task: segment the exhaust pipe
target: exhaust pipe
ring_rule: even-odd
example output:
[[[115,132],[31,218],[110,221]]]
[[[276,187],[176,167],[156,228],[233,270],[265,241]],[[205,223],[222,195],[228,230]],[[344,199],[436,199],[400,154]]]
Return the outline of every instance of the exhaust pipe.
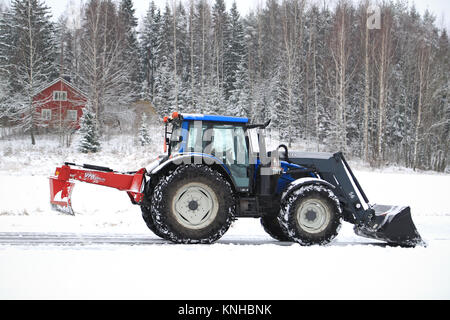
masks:
[[[355,225],[354,230],[357,235],[369,238],[385,241],[392,245],[398,245],[404,247],[426,246],[426,243],[422,239],[415,226],[412,219],[410,207],[391,206],[383,205],[375,205],[371,208],[374,213],[371,220],[367,223],[363,224]]]

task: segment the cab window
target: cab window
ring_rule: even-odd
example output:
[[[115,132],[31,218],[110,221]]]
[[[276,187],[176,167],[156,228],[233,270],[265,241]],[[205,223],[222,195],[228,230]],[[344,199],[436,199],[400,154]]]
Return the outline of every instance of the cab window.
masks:
[[[237,187],[242,188],[248,188],[249,185],[248,170],[247,170],[249,163],[248,149],[245,137],[245,130],[243,126],[237,126],[232,124],[220,123],[199,122],[190,122],[187,146],[188,152],[199,152],[207,154],[211,154],[227,165],[232,174],[232,176],[235,181]]]

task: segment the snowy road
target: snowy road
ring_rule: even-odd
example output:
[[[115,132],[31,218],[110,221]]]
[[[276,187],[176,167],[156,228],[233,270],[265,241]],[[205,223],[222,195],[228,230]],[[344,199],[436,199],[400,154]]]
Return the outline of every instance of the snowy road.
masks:
[[[428,222],[418,218],[417,225],[429,244],[427,248],[421,247],[413,249],[390,247],[354,235],[349,224],[344,224],[338,238],[328,246],[302,247],[296,244],[273,241],[266,236],[255,220],[241,220],[219,241],[212,245],[173,245],[150,234],[133,233],[23,232],[0,232],[0,299],[203,299],[443,299],[450,299],[450,242],[447,232],[436,233],[436,224],[443,226],[448,225],[448,218],[440,217]]]
[[[37,231],[12,231],[0,232],[0,299],[226,299],[446,299],[450,298],[450,217],[417,217],[414,221],[429,246],[412,249],[393,247],[354,235],[351,224],[345,223],[335,241],[327,246],[302,247],[296,244],[275,241],[265,234],[256,219],[246,219],[237,221],[223,238],[213,245],[177,245],[168,243],[145,231],[133,232],[129,229],[142,225],[141,217],[135,215],[137,225],[131,222],[121,226],[97,225],[95,232],[80,231],[94,227],[91,220],[84,217],[55,216],[51,219],[44,215],[39,217],[45,221],[44,226],[33,222],[33,217],[21,216],[13,218],[0,216],[4,228],[30,230],[32,224]],[[73,232],[43,232],[45,224],[49,230],[50,220],[67,231],[71,222]],[[115,229],[124,231],[110,232]]]
[[[44,245],[72,246],[91,245],[166,245],[171,243],[161,239],[156,239],[150,236],[142,234],[91,234],[69,233],[47,233],[25,232],[21,233],[11,232],[0,232],[0,245],[16,245],[21,246]]]
[[[52,246],[84,246],[107,245],[147,246],[152,245],[176,245],[168,241],[146,234],[104,234],[84,233],[47,233],[25,232],[18,233],[16,232],[0,232],[0,245],[29,246],[45,245]],[[247,239],[244,237],[228,237],[228,239],[220,239],[216,244],[241,245],[268,245],[291,246],[296,244],[289,242],[282,242],[271,239]],[[328,246],[346,246],[350,245],[359,246],[365,246],[370,245],[384,247],[389,247],[385,244],[377,241],[370,242],[370,241],[353,241],[349,242],[337,241]],[[441,240],[450,241],[450,239],[439,239]]]
[[[126,245],[130,246],[153,245],[176,245],[168,241],[146,234],[109,234],[79,233],[46,233],[26,232],[22,233],[8,232],[0,232],[0,245],[16,245],[20,246],[39,245],[77,246],[102,245]],[[236,239],[234,240],[221,240],[217,242],[221,244],[254,245],[275,244],[285,246],[293,245],[288,242],[280,242],[273,240],[262,240]]]
[[[126,232],[110,232],[116,228],[121,229],[117,226],[110,229],[104,226],[97,227],[97,231],[103,228],[103,232],[84,232],[80,229],[91,220],[86,220],[82,217],[62,216],[56,216],[52,218],[63,227],[68,225],[61,223],[64,219],[68,223],[72,221],[81,222],[79,227],[76,222],[71,229],[79,229],[79,232],[46,232],[40,231],[38,226],[34,232],[26,231],[16,232],[12,231],[4,232],[0,231],[0,249],[10,246],[70,246],[74,247],[110,245],[141,246],[166,245],[180,246],[180,248],[197,246],[176,245],[160,238],[145,229],[144,233]],[[240,219],[232,225],[231,229],[219,240],[215,244],[229,245],[286,246],[298,246],[292,243],[276,241],[266,234],[261,227],[257,219]],[[428,245],[437,242],[450,246],[450,216],[417,216],[414,220],[421,235]],[[352,225],[344,222],[337,238],[326,247],[354,246],[358,247],[371,246],[397,248],[379,241],[360,237],[353,233]],[[29,229],[29,226],[19,224],[20,220],[33,220],[29,217],[16,217],[15,222],[17,229]],[[122,230],[129,231],[131,226],[122,226]],[[4,216],[1,220],[8,221]],[[137,217],[137,222],[140,222],[140,217]]]
[[[355,236],[351,224],[344,223],[337,238],[328,246],[302,247],[296,244],[275,241],[266,234],[257,219],[241,219],[235,222],[227,233],[217,243],[210,245],[174,245],[158,238],[149,231],[142,219],[139,208],[130,204],[126,194],[115,190],[79,183],[73,191],[74,216],[58,214],[49,209],[48,179],[46,175],[17,175],[0,172],[0,299],[450,299],[450,207],[448,203],[450,176],[407,172],[376,172],[365,170],[355,172],[370,200],[383,204],[410,205],[414,222],[428,246],[409,249],[387,246],[380,242]]]

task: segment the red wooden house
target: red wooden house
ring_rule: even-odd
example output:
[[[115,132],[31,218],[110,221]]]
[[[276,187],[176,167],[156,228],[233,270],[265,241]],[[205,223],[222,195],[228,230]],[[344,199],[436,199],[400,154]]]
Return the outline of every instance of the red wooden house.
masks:
[[[33,102],[35,106],[40,125],[45,127],[54,128],[60,128],[79,129],[80,125],[80,119],[84,108],[88,100],[86,95],[80,90],[75,87],[68,81],[63,78],[57,78],[56,80],[39,89],[33,98]]]

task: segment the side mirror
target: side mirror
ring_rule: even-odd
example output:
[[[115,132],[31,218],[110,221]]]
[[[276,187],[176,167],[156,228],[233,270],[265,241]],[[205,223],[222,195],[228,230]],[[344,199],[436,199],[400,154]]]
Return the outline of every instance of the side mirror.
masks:
[[[288,149],[288,147],[286,145],[282,144],[278,146],[276,150],[278,151],[280,149],[284,149],[284,156],[285,160],[289,162]]]

